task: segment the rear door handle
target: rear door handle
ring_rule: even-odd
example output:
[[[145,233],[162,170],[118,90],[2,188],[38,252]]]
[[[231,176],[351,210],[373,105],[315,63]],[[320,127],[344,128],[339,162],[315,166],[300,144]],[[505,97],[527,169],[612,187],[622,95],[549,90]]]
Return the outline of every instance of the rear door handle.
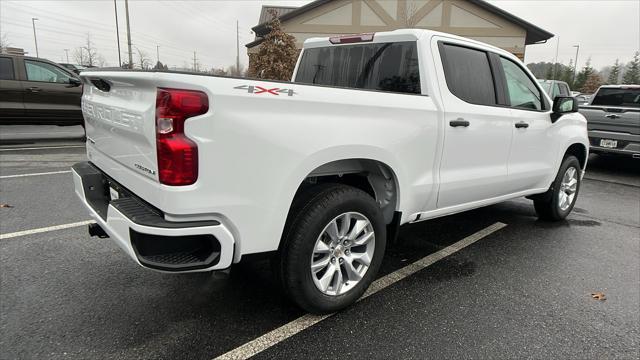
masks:
[[[38,87],[30,87],[26,89],[29,91],[32,92],[39,92],[41,89]]]
[[[449,123],[451,127],[468,127],[470,124],[470,122],[463,119],[461,118],[459,118],[455,120],[451,120]]]
[[[620,117],[619,115],[613,114],[608,114],[604,116],[611,119],[616,119]]]
[[[522,121],[515,124],[516,129],[517,128],[528,128],[529,126],[529,124],[525,122]]]

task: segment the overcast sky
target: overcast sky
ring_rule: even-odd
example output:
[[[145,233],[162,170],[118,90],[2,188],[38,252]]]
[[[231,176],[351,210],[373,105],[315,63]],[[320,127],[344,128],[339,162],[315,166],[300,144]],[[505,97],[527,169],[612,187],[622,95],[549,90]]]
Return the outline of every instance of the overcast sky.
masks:
[[[194,50],[200,64],[206,68],[226,67],[235,63],[236,49],[236,19],[239,25],[241,63],[246,65],[248,61],[244,45],[254,39],[250,29],[257,23],[262,4],[300,6],[310,1],[239,0],[233,1],[155,1],[129,0],[132,40],[134,47],[144,51],[155,63],[156,59],[156,46],[160,46],[160,60],[170,66],[192,66]],[[597,68],[611,64],[617,58],[626,63],[640,47],[640,0],[589,0],[585,1],[549,0],[488,0],[493,4],[556,35],[545,44],[527,46],[525,62],[553,61],[559,39],[559,61],[566,63],[576,55],[573,45],[580,44],[579,66],[583,66],[587,58],[591,57],[593,66]],[[69,60],[73,63],[73,49],[82,45],[88,31],[95,46],[109,65],[116,65],[118,61],[113,0],[52,0],[38,1],[16,0],[0,0],[0,32],[12,46],[24,48],[31,55],[35,55],[35,50],[31,18],[36,17],[39,56],[60,62],[66,61],[65,49],[69,49]],[[121,50],[123,62],[127,57],[124,0],[117,0]]]

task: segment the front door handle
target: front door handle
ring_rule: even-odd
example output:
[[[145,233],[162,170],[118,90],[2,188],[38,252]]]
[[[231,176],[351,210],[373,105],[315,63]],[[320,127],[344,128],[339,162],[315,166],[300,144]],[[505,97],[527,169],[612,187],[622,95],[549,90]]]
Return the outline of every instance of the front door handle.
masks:
[[[32,92],[39,92],[41,89],[38,87],[30,87],[26,89],[29,91]]]
[[[611,119],[616,119],[620,117],[619,115],[613,114],[608,114],[604,116]]]
[[[458,118],[458,119],[450,121],[449,123],[451,127],[468,127],[470,124],[470,122],[465,120],[461,118]]]
[[[515,124],[516,129],[517,128],[528,128],[529,126],[529,124],[525,122],[522,121]]]

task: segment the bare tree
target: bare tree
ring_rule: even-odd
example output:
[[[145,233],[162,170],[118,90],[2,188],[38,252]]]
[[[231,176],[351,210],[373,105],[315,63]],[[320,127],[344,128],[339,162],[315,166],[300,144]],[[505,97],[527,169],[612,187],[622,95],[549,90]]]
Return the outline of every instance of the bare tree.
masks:
[[[210,71],[211,74],[216,75],[222,76],[226,76],[229,74],[228,71],[222,68],[212,68]]]
[[[91,39],[91,34],[87,33],[85,45],[75,49],[73,55],[76,62],[81,65],[90,66],[104,66],[105,62],[104,58],[98,53],[97,48],[95,48]]]
[[[416,15],[418,11],[418,5],[414,2],[406,2],[405,6],[401,7],[398,17],[400,24],[408,28],[413,28],[416,26],[420,19],[417,18]]]
[[[74,49],[73,53],[73,57],[75,62],[80,65],[84,65],[88,63],[85,54],[84,49],[83,47],[79,47]]]
[[[138,58],[138,63],[141,69],[147,69],[150,67],[151,61],[148,54],[144,51],[137,47],[136,46],[136,50]]]
[[[239,69],[236,68],[236,65],[231,65],[233,66],[228,67],[225,73],[231,76],[240,77],[244,77],[246,73],[246,72],[243,66],[241,64]]]
[[[5,51],[5,49],[11,45],[9,42],[6,32],[0,36],[0,53],[6,52]]]

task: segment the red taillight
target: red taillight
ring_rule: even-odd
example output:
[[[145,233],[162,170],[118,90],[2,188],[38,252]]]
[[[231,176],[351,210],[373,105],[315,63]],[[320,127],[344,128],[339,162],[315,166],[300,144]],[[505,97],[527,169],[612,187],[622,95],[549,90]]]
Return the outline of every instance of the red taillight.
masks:
[[[184,123],[188,118],[206,113],[209,107],[208,97],[205,93],[200,91],[161,88],[157,89],[156,109],[156,142],[159,180],[162,184],[176,186],[193,184],[198,178],[198,151],[196,143],[187,137],[184,132]]]
[[[373,41],[374,33],[365,33],[367,34],[348,35],[333,37],[329,38],[329,41],[333,44],[344,44],[364,42],[369,42]]]

